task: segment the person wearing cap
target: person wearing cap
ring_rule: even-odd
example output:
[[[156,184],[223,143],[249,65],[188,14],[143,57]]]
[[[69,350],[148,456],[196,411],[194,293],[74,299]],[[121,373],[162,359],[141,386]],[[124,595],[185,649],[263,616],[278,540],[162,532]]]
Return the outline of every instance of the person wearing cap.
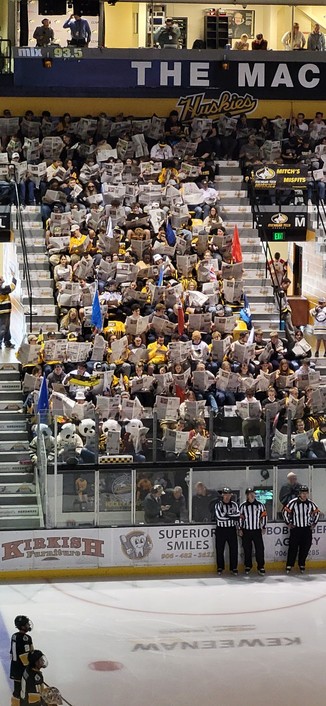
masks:
[[[221,497],[216,502],[214,506],[214,513],[216,524],[216,531],[215,529],[216,541],[217,575],[221,575],[225,567],[224,553],[226,544],[228,544],[229,550],[230,571],[235,575],[238,575],[238,547],[237,530],[239,526],[240,514],[238,504],[232,498],[232,490],[228,487],[224,487],[221,492]]]
[[[245,574],[248,575],[252,568],[252,550],[254,545],[258,572],[261,576],[265,574],[265,570],[264,566],[265,562],[263,537],[261,536],[266,533],[267,514],[265,505],[257,500],[254,489],[250,487],[245,490],[246,500],[240,504],[240,525],[239,534],[242,538],[242,544],[244,552],[244,556]]]
[[[164,519],[163,513],[170,509],[170,505],[162,505],[162,495],[164,495],[163,485],[158,484],[153,486],[151,490],[146,496],[143,502],[144,518],[146,524],[164,524],[165,520]]]
[[[171,17],[167,17],[165,21],[165,26],[160,27],[154,34],[154,42],[160,46],[160,48],[164,48],[166,46],[178,46],[178,42],[181,36],[181,32],[179,26],[175,23]]]
[[[69,244],[69,253],[71,260],[72,265],[76,264],[85,253],[86,253],[89,240],[88,236],[80,232],[80,226],[77,224],[71,224],[71,232]]]
[[[287,483],[282,486],[279,493],[279,499],[283,507],[287,505],[291,500],[298,497],[299,493],[300,484],[298,483],[297,474],[293,472],[289,472],[287,475]]]
[[[324,353],[324,358],[326,355],[326,298],[320,297],[316,306],[310,310],[310,314],[314,319],[314,325],[313,332],[316,339],[316,347],[315,356],[318,358],[321,344],[323,341]]]
[[[163,160],[171,160],[173,157],[173,152],[171,146],[163,139],[153,145],[151,149],[150,156],[152,160],[162,161]]]
[[[289,574],[294,565],[298,554],[298,564],[301,573],[304,573],[306,560],[312,543],[312,530],[317,524],[319,518],[320,512],[317,506],[309,497],[309,488],[305,485],[299,485],[299,496],[291,500],[283,509],[283,519],[290,530],[290,534],[286,566],[286,573]]]
[[[49,18],[44,18],[41,22],[41,26],[37,26],[33,34],[33,37],[36,41],[36,47],[42,47],[49,46],[53,42],[54,38],[54,31],[50,26],[50,22]]]

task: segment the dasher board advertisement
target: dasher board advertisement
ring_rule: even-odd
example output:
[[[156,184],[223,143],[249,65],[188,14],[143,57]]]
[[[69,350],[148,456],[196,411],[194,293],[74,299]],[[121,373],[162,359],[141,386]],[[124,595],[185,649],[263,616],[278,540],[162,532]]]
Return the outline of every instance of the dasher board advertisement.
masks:
[[[91,529],[73,529],[0,532],[0,568],[1,572],[34,571],[60,571],[66,569],[96,569],[152,567],[191,567],[196,566],[211,567],[213,572],[216,566],[215,551],[215,525],[201,525],[140,526]],[[268,524],[264,540],[266,563],[286,562],[289,539],[289,528],[282,523]],[[308,560],[314,562],[326,561],[326,522],[320,522],[313,531],[313,540]],[[239,565],[243,564],[242,545],[239,538]]]

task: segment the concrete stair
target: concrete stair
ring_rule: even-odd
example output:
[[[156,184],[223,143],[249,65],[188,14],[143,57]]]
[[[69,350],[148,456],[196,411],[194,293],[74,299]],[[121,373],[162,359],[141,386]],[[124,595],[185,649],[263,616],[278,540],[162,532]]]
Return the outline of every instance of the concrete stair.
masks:
[[[0,361],[0,530],[18,529],[31,529],[43,526],[43,516],[38,485],[29,451],[28,420],[26,415],[18,413],[22,409],[23,399],[19,367],[18,362],[4,363]]]
[[[44,236],[44,231],[39,206],[27,206],[22,212],[22,216],[26,245],[28,254],[29,272],[32,283],[33,293],[33,320],[32,331],[36,333],[41,329],[45,332],[58,330],[57,311],[53,296],[53,281],[50,274],[48,257],[45,245]],[[22,247],[19,236],[19,232],[16,226],[16,208],[12,209],[12,222],[16,239],[18,260],[22,281],[22,300],[25,314],[29,315],[29,303],[26,282],[23,277],[23,260]]]
[[[269,331],[273,328],[278,330],[279,326],[278,312],[276,308],[270,278],[266,270],[265,258],[258,232],[253,226],[251,206],[247,197],[247,191],[240,171],[238,162],[234,161],[219,162],[219,175],[214,178],[219,191],[221,215],[229,232],[232,233],[234,226],[238,227],[243,257],[244,272],[243,276],[244,288],[249,300],[253,323],[257,327],[262,327],[264,337],[268,337]]]

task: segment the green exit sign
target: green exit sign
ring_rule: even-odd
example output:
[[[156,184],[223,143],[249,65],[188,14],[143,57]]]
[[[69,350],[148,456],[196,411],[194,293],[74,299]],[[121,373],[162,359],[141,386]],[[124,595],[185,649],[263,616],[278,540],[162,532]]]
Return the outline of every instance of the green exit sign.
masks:
[[[275,231],[273,234],[273,240],[276,241],[281,241],[285,239],[285,232],[279,231]]]

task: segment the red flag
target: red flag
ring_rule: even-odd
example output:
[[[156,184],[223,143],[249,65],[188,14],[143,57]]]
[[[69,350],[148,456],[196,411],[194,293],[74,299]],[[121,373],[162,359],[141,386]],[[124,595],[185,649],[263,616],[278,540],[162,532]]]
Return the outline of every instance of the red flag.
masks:
[[[181,302],[179,302],[178,309],[178,334],[181,336],[183,334],[184,330],[184,312],[183,307]]]
[[[235,263],[239,263],[243,261],[241,246],[237,225],[234,226],[234,231],[232,243],[232,248],[231,253],[233,262]]]

